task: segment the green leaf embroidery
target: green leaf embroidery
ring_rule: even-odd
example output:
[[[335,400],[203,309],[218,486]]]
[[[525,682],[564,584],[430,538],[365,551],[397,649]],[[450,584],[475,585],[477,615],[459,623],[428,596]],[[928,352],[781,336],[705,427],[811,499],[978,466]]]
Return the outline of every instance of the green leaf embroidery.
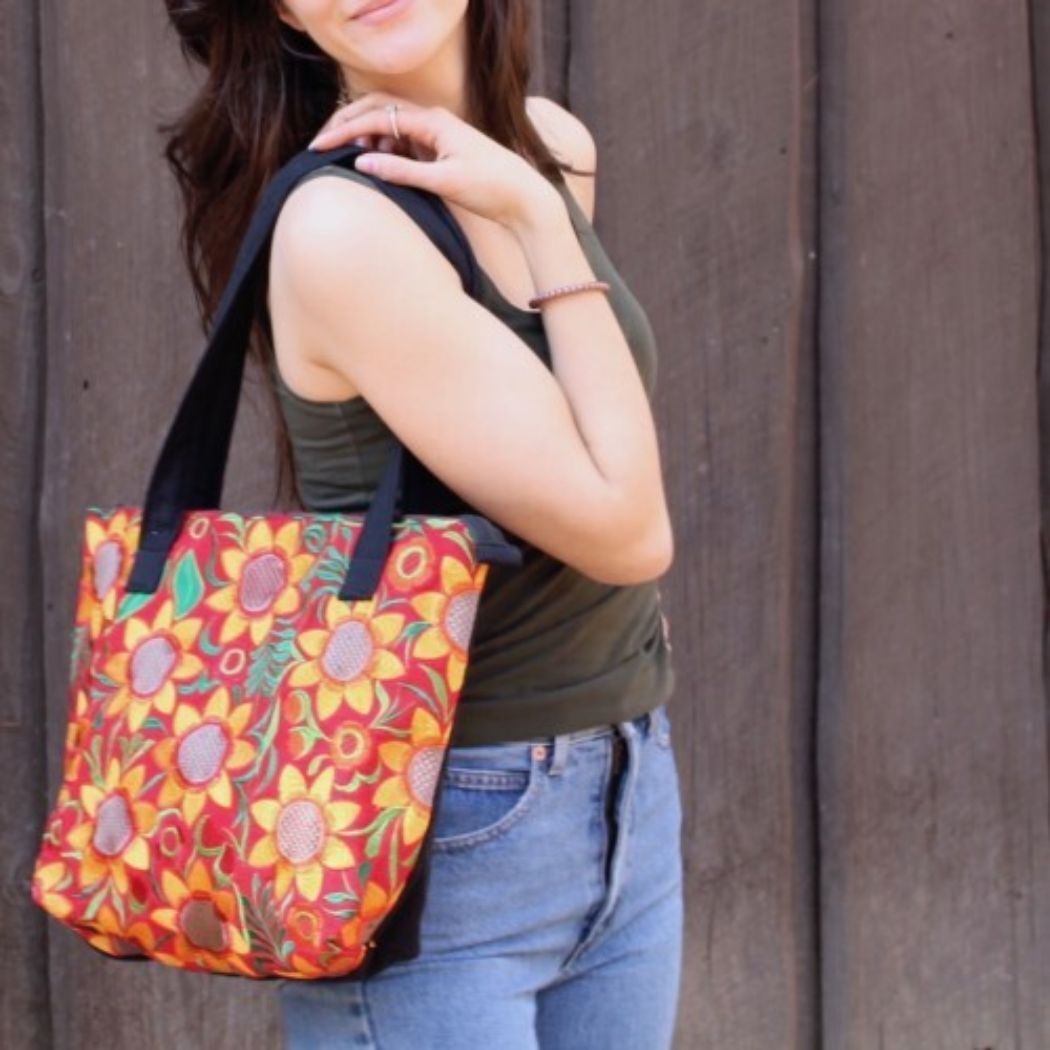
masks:
[[[204,594],[204,583],[193,551],[187,551],[177,562],[174,570],[172,588],[175,600],[174,615],[176,619],[186,616],[200,601]]]

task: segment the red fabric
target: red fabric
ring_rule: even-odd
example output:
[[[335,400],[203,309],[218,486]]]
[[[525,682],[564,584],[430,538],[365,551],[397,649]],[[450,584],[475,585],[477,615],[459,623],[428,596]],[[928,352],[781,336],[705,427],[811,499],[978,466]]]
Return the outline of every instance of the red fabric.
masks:
[[[155,594],[128,594],[124,589],[138,541],[141,509],[120,507],[87,510],[70,663],[70,694],[63,780],[42,836],[31,885],[35,902],[109,955],[143,955],[180,968],[258,977],[317,977],[350,973],[363,962],[371,933],[398,901],[429,823],[433,796],[464,678],[477,607],[488,566],[477,563],[469,530],[458,518],[400,518],[381,584],[370,601],[343,601],[337,595],[364,518],[322,513],[243,515],[215,510],[189,512]]]

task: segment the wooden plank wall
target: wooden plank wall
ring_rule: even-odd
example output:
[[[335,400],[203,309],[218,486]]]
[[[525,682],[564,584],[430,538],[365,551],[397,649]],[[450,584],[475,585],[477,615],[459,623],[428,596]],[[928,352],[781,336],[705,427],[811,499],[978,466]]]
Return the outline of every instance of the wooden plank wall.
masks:
[[[1040,359],[1050,360],[1040,203],[1050,192],[1050,76],[1050,13],[1020,0],[797,0],[729,5],[678,0],[535,0],[536,89],[571,105],[600,142],[596,228],[653,321],[661,347],[656,404],[677,537],[677,562],[663,584],[680,683],[671,705],[686,813],[687,947],[676,1050],[1030,1050],[1050,1045],[1050,853],[1040,506],[1050,509],[1050,397]],[[0,786],[0,1043],[6,1050],[279,1047],[271,989],[104,958],[30,904],[27,884],[41,823],[56,789],[66,710],[65,671],[80,519],[85,505],[135,501],[201,342],[177,249],[177,203],[154,129],[194,88],[157,3],[0,0],[0,344],[7,380],[0,394],[0,532],[8,560],[0,609]],[[238,421],[226,503],[258,506],[269,497],[268,427],[261,390],[250,387]]]

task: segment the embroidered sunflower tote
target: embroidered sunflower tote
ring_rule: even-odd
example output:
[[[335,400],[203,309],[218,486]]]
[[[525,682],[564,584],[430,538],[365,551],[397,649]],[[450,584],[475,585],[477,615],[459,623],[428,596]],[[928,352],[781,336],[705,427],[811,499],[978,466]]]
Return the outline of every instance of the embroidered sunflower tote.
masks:
[[[61,784],[42,833],[31,884],[33,901],[108,956],[159,962],[184,969],[256,978],[360,978],[418,953],[418,925],[425,901],[430,835],[479,601],[490,564],[521,565],[521,550],[484,516],[400,514],[406,458],[419,465],[397,441],[367,513],[238,513],[218,508],[261,269],[280,206],[298,179],[320,164],[351,164],[361,146],[293,157],[271,181],[256,208],[205,349],[155,464],[144,505],[87,508],[71,645],[68,717]],[[439,197],[376,179],[374,184],[408,212],[456,266],[470,295],[477,292],[477,272],[469,244]]]

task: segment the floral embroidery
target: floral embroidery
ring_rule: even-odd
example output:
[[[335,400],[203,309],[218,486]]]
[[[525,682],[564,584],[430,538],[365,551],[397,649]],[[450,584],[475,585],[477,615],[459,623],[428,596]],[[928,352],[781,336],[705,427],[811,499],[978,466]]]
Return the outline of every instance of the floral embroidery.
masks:
[[[126,592],[141,527],[139,508],[89,509],[84,529],[80,583],[71,641],[69,701],[61,785],[43,828],[31,888],[36,903],[100,950],[115,956],[139,955],[181,968],[262,977],[310,978],[350,973],[366,958],[372,935],[400,899],[432,815],[431,803],[464,677],[467,650],[488,565],[477,561],[466,524],[458,518],[400,518],[376,594],[361,602],[337,597],[363,519],[318,513],[247,516],[216,510],[189,511],[153,594]]]

